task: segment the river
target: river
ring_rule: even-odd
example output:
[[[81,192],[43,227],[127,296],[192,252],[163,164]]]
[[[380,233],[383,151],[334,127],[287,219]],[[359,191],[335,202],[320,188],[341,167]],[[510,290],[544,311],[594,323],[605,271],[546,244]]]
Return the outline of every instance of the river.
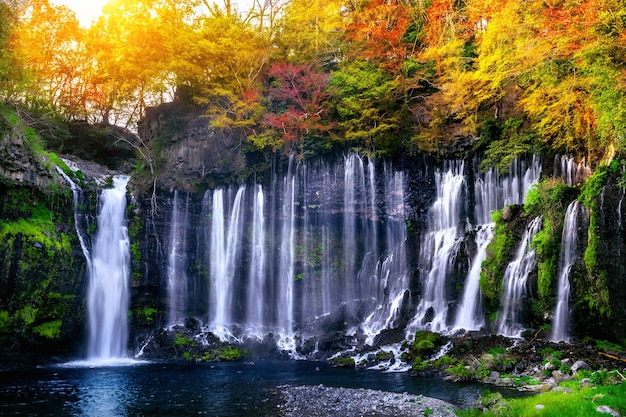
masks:
[[[306,361],[263,361],[252,364],[240,362],[192,363],[148,362],[122,366],[92,367],[74,365],[50,366],[27,370],[0,372],[0,416],[178,416],[205,415],[218,417],[277,416],[279,400],[276,387],[280,385],[320,385],[338,387],[363,388],[419,394],[444,400],[460,407],[468,407],[485,387],[479,384],[456,384],[433,378],[414,378],[405,373],[385,373],[380,371],[334,368],[325,363]]]

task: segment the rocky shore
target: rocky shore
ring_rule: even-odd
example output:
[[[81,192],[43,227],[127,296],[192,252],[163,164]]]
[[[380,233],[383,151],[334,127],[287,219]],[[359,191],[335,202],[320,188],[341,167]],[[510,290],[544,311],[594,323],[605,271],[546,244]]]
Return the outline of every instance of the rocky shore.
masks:
[[[425,396],[402,393],[396,393],[365,389],[334,388],[319,385],[317,386],[279,386],[279,394],[284,402],[279,408],[281,417],[408,417],[425,416],[442,417],[455,416],[456,407],[443,401]]]

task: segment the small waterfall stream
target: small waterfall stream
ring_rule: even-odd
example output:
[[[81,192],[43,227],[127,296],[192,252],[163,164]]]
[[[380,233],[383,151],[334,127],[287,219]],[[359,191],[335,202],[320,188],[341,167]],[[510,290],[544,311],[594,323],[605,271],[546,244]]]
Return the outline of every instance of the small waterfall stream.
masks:
[[[212,205],[212,223],[210,245],[210,284],[209,293],[211,297],[210,306],[212,310],[210,316],[212,320],[211,327],[215,334],[226,337],[229,333],[229,328],[233,323],[232,310],[233,294],[236,269],[240,247],[240,243],[242,231],[242,214],[243,198],[245,191],[245,186],[241,186],[237,190],[231,211],[225,208],[224,189],[216,189],[213,194]],[[234,190],[230,189],[229,193]]]
[[[503,289],[501,301],[501,307],[496,325],[497,333],[509,337],[519,337],[524,329],[521,323],[522,314],[524,310],[523,305],[527,290],[527,279],[529,274],[536,265],[536,252],[531,243],[533,239],[540,230],[542,225],[542,217],[540,216],[531,221],[526,228],[519,245],[514,258],[506,268],[503,279]]]
[[[474,189],[476,202],[474,212],[476,221],[475,234],[475,242],[477,250],[463,287],[463,295],[456,313],[453,329],[477,330],[485,324],[485,318],[482,310],[479,284],[480,278],[481,266],[486,257],[486,248],[493,235],[494,225],[491,220],[492,211],[501,209],[507,205],[523,203],[531,186],[539,180],[541,169],[539,158],[533,158],[528,166],[524,161],[517,159],[512,162],[508,174],[502,175],[492,168],[482,175],[477,175],[474,185]]]
[[[292,351],[296,348],[293,342],[293,321],[294,317],[293,292],[293,288],[295,276],[295,223],[296,217],[295,213],[296,185],[295,163],[293,155],[289,162],[288,172],[283,181],[283,191],[281,237],[281,241],[279,257],[277,308],[277,323],[280,336],[279,345],[281,349]]]
[[[450,300],[447,288],[449,284],[449,276],[458,250],[459,238],[464,231],[461,214],[467,187],[464,172],[464,163],[461,161],[449,162],[443,169],[435,174],[437,197],[429,212],[428,231],[424,236],[421,247],[419,265],[420,275],[423,275],[421,299],[415,316],[409,327],[409,334],[420,328],[439,332],[447,329],[447,321],[448,305]]]
[[[264,288],[266,253],[264,245],[265,241],[265,230],[264,193],[261,185],[255,185],[253,196],[253,207],[252,230],[251,249],[247,305],[248,309],[246,322],[249,330],[252,334],[261,335],[265,320],[264,303],[265,305]]]
[[[569,305],[570,291],[569,274],[575,260],[577,245],[577,218],[579,211],[579,202],[575,199],[568,207],[566,213],[563,228],[561,244],[561,248],[559,256],[558,283],[558,291],[557,302],[554,315],[553,325],[551,339],[556,342],[562,341],[569,342],[570,338],[569,331]]]
[[[493,236],[494,228],[494,224],[487,224],[479,228],[476,232],[475,239],[477,247],[477,253],[472,261],[470,270],[466,278],[464,286],[464,290],[460,305],[457,310],[454,326],[455,329],[476,330],[480,329],[485,323],[481,302],[482,299],[479,286],[482,263],[486,258],[487,253],[486,249]]]
[[[98,217],[98,227],[93,246],[87,301],[89,323],[88,360],[102,361],[126,357],[128,304],[129,300],[129,263],[130,259],[129,242],[125,215],[126,203],[126,187],[130,177],[116,175],[113,179],[114,188],[103,191],[100,197],[101,201]]]
[[[169,250],[167,271],[168,293],[168,324],[171,325],[183,323],[187,315],[187,276],[186,272],[187,266],[187,234],[189,203],[189,192],[186,196],[184,209],[180,208],[178,192],[175,189],[173,197],[173,204],[171,216],[169,243]]]
[[[390,166],[385,166],[385,204],[387,220],[385,230],[386,242],[385,255],[377,264],[372,278],[376,287],[375,298],[378,303],[375,309],[365,320],[361,327],[367,337],[366,343],[373,344],[374,337],[383,330],[395,327],[395,320],[399,318],[400,310],[404,295],[409,286],[409,272],[406,260],[406,251],[405,246],[407,235],[405,220],[406,216],[405,200],[406,180],[403,172],[393,172]],[[368,257],[372,252],[367,252]],[[364,265],[368,262],[366,258]]]
[[[64,173],[62,169],[57,166],[57,171],[70,185],[73,197],[74,218],[75,228],[78,237],[82,252],[85,258],[87,265],[87,271],[88,275],[92,268],[91,257],[88,240],[88,236],[85,231],[88,229],[87,217],[80,213],[79,204],[82,204],[83,192],[80,186],[73,181],[68,175]]]

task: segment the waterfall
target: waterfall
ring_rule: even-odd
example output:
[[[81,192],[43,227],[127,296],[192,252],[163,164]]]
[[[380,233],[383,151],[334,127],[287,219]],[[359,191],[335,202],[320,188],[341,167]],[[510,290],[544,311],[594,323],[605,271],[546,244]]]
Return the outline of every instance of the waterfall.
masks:
[[[494,210],[499,210],[507,205],[518,204],[523,204],[527,194],[532,185],[538,182],[541,174],[541,163],[538,157],[534,156],[529,164],[521,159],[516,159],[512,161],[507,174],[503,175],[499,173],[496,169],[491,168],[485,173],[481,175],[477,175],[474,186],[476,199],[475,206],[475,216],[477,225],[483,225],[491,223],[491,215]]]
[[[459,226],[462,222],[461,215],[466,189],[466,183],[464,175],[464,163],[460,161],[447,163],[443,170],[435,173],[437,197],[429,211],[428,230],[423,239],[420,251],[419,267],[422,278],[422,290],[421,299],[415,316],[408,330],[412,332],[419,328],[426,328],[433,331],[441,331],[447,328],[448,298],[447,289],[450,273],[458,248],[460,233],[465,230]]]
[[[264,193],[261,185],[255,185],[253,196],[253,211],[251,248],[247,302],[247,324],[250,329],[256,329],[256,331],[260,331],[265,319],[264,310],[264,280],[266,275],[265,268],[266,259],[265,246]]]
[[[477,251],[473,259],[463,287],[463,295],[457,311],[453,328],[457,329],[476,330],[484,325],[484,317],[481,305],[481,297],[479,283],[482,263],[486,257],[486,248],[493,235],[494,225],[491,220],[492,211],[501,209],[506,205],[523,203],[530,187],[538,181],[541,173],[541,165],[538,158],[534,157],[529,164],[519,159],[512,161],[507,174],[503,175],[493,168],[489,169],[486,173],[476,176],[474,185],[475,197],[475,206],[474,211],[476,223],[475,229],[475,242]]]
[[[87,302],[89,325],[88,356],[90,360],[105,360],[125,357],[127,338],[127,321],[129,297],[129,263],[130,259],[129,242],[125,217],[126,201],[126,187],[130,177],[116,175],[113,179],[114,188],[105,190],[101,194],[101,202],[98,217],[98,227],[93,248]]]
[[[579,163],[575,163],[574,157],[570,156],[566,156],[556,155],[554,159],[554,177],[561,177],[566,184],[572,186],[584,182],[591,174],[592,171],[583,158]]]
[[[173,197],[170,229],[168,263],[167,273],[168,293],[168,324],[172,325],[183,322],[187,315],[187,277],[186,273],[187,263],[187,233],[189,202],[189,194],[187,193],[186,203],[183,211],[179,207],[179,199],[177,190],[175,190]]]
[[[530,272],[536,267],[536,254],[535,249],[531,244],[532,240],[540,230],[542,225],[542,217],[540,216],[531,221],[525,230],[514,259],[510,262],[505,271],[503,279],[503,291],[501,301],[501,308],[497,322],[497,333],[509,337],[520,337],[523,328],[521,322],[521,318],[523,310],[523,303],[527,288],[527,279]]]
[[[375,166],[371,157],[368,161],[366,172],[362,174],[363,179],[361,183],[363,200],[362,209],[363,214],[362,227],[363,256],[357,276],[360,298],[372,297],[380,295],[379,288],[379,258],[378,225],[379,221],[377,209],[376,184]],[[389,218],[391,223],[391,216],[395,216],[393,221],[403,222],[401,227],[405,232],[405,181],[403,172],[394,172],[390,164],[385,164],[385,192],[384,199],[385,207],[389,207]],[[387,243],[395,249],[399,239],[403,245],[406,238],[406,231],[403,238],[395,235],[388,229],[387,235],[388,239]],[[388,248],[386,257],[394,251]],[[393,227],[390,222],[387,227]],[[404,261],[405,256],[401,259]]]
[[[58,173],[69,183],[73,196],[74,220],[76,233],[78,237],[82,252],[85,258],[87,265],[87,271],[88,275],[92,268],[91,261],[91,256],[88,244],[88,239],[84,231],[88,229],[88,224],[82,224],[86,222],[86,216],[81,215],[79,209],[79,204],[82,199],[82,190],[69,176],[64,173],[62,169],[57,166],[56,168]]]
[[[223,189],[216,189],[213,194],[210,251],[210,273],[211,285],[209,292],[211,296],[210,315],[213,331],[220,336],[224,336],[230,333],[229,327],[233,324],[232,311],[232,304],[236,268],[238,260],[242,230],[242,215],[243,197],[245,193],[245,186],[241,185],[237,191],[232,208],[229,213],[225,210]]]
[[[556,308],[555,310],[551,340],[555,342],[564,341],[569,343],[569,303],[570,291],[569,274],[575,260],[577,245],[577,218],[579,210],[579,202],[575,199],[568,207],[566,213],[563,228],[559,258],[558,278],[558,294]]]
[[[394,172],[390,164],[385,164],[385,189],[384,200],[386,217],[385,236],[386,246],[384,256],[378,261],[373,278],[375,282],[377,291],[374,295],[378,303],[377,307],[366,319],[362,325],[363,332],[367,337],[366,343],[373,344],[375,336],[385,329],[393,328],[396,321],[399,317],[404,295],[409,286],[409,274],[406,256],[405,244],[407,237],[406,214],[405,204],[406,194],[406,180],[403,172]],[[374,182],[371,173],[370,181]],[[378,217],[374,216],[373,220]]]
[[[363,206],[362,202],[364,198],[365,188],[364,168],[363,161],[358,154],[352,153],[345,157],[344,166],[343,220],[343,275],[346,294],[348,299],[361,297],[362,282],[359,282],[357,268],[359,261],[357,258],[359,254],[359,244],[366,240],[357,239],[357,230],[364,230],[357,221],[363,214]]]
[[[494,228],[494,224],[489,224],[483,226],[476,230],[475,239],[477,247],[477,253],[472,261],[470,270],[466,278],[464,286],[464,290],[461,303],[457,311],[455,321],[454,328],[458,329],[473,330],[477,330],[484,325],[484,318],[481,303],[480,287],[479,286],[482,263],[486,258],[487,253],[486,249],[493,236]]]
[[[287,174],[283,181],[283,199],[281,211],[282,217],[282,225],[278,275],[277,320],[278,330],[281,335],[280,347],[286,350],[292,350],[296,347],[292,345],[293,341],[293,288],[295,276],[295,216],[296,170],[293,154],[289,161],[289,165]]]

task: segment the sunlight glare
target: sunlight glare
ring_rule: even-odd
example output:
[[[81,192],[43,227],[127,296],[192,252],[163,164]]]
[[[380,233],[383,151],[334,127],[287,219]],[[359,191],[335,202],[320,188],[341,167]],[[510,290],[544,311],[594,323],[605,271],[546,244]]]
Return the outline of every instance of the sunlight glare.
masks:
[[[58,5],[65,5],[75,12],[81,26],[87,28],[91,26],[92,22],[95,22],[102,13],[102,9],[104,5],[108,0],[51,0],[51,3]]]

